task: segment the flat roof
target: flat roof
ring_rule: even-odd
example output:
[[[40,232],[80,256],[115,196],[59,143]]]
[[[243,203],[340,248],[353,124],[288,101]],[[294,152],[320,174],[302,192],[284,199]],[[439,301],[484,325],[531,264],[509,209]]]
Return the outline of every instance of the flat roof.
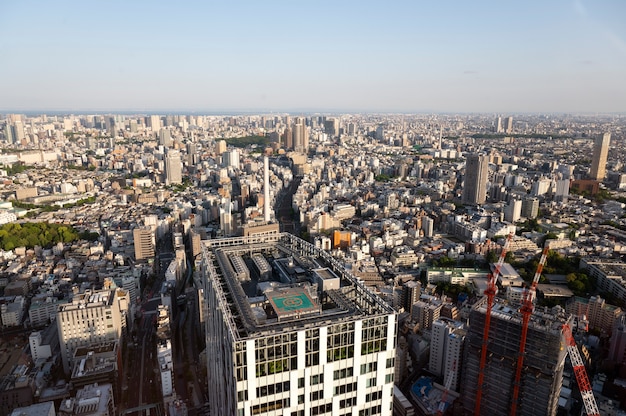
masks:
[[[287,233],[241,237],[203,240],[203,261],[207,264],[206,277],[214,291],[219,306],[225,313],[225,321],[236,340],[267,335],[296,328],[318,327],[322,323],[343,321],[395,314],[394,310],[326,252],[299,238]],[[272,275],[268,281],[262,281],[255,271],[251,270],[250,281],[243,282],[238,279],[228,257],[234,255],[242,256],[246,263],[252,263],[251,257],[258,253],[275,261],[269,263],[271,267],[283,267],[281,263],[289,259],[293,263],[291,267],[301,270],[302,274]],[[316,276],[319,269],[325,279],[338,278],[340,282],[339,288],[325,289],[319,285]]]

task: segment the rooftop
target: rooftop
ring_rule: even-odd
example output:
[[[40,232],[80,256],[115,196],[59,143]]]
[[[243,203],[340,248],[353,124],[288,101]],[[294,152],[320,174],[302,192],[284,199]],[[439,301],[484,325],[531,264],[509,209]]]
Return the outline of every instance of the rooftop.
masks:
[[[285,233],[266,236],[254,236],[203,241],[204,256],[207,267],[207,278],[211,281],[235,339],[260,336],[294,328],[314,327],[327,322],[346,321],[394,313],[392,308],[376,295],[327,253],[290,234]],[[271,266],[270,276],[262,279],[251,258],[261,253]],[[339,287],[325,290],[319,280],[339,279]],[[245,274],[233,267],[233,258],[240,269],[242,259],[249,272]]]

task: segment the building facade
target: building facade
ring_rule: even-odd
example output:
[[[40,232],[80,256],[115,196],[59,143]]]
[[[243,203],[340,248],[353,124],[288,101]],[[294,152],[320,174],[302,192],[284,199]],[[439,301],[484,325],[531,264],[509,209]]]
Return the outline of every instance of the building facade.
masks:
[[[261,413],[307,415],[392,414],[395,361],[396,314],[391,307],[371,292],[325,252],[289,234],[204,241],[202,269],[205,296],[210,315],[207,320],[207,365],[211,413],[247,416]],[[235,275],[230,258],[241,257],[245,260],[258,253],[271,260],[273,280],[260,282],[253,270],[249,280],[239,280]],[[315,274],[324,274],[323,285],[318,280],[308,281],[306,270],[315,268],[319,264],[328,265],[326,269],[315,269]]]
[[[487,188],[488,170],[489,156],[477,154],[469,154],[466,161],[465,176],[465,180],[462,197],[462,203],[466,204],[477,205],[484,204],[486,200]]]
[[[60,305],[56,318],[59,340],[64,371],[67,375],[72,370],[74,353],[77,348],[91,346],[119,340],[123,329],[122,315],[117,298],[117,290],[106,290],[93,292],[87,289],[83,294],[75,295],[71,303]]]
[[[590,173],[590,179],[598,181],[602,181],[606,175],[606,166],[609,148],[611,133],[606,133],[601,137],[597,137],[594,143],[592,163]]]

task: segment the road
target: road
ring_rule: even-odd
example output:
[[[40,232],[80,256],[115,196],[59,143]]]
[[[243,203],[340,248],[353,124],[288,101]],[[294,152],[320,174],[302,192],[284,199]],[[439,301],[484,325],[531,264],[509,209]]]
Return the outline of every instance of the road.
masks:
[[[280,223],[280,232],[288,232],[297,235],[300,233],[300,223],[298,219],[294,217],[292,205],[293,197],[299,186],[303,176],[296,176],[290,183],[288,187],[277,196],[276,203],[274,208],[276,217]]]

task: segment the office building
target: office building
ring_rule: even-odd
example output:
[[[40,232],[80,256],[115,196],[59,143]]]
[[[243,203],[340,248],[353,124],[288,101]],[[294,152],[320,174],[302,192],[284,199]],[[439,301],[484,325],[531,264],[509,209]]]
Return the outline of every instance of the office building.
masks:
[[[162,146],[166,147],[170,147],[172,143],[171,135],[169,129],[163,129],[163,128],[159,130],[159,144]]]
[[[135,260],[140,260],[153,258],[155,255],[155,236],[154,232],[151,227],[147,226],[143,227],[134,228],[133,232],[135,255]]]
[[[160,116],[156,115],[152,115],[148,118],[149,126],[153,133],[157,133],[161,128],[161,120]]]
[[[534,197],[526,197],[522,199],[521,216],[528,219],[533,219],[537,217],[539,209],[539,199]]]
[[[123,324],[122,319],[122,313],[118,300],[117,289],[111,290],[94,291],[88,290],[81,294],[75,295],[71,302],[60,306],[56,318],[59,340],[64,371],[67,375],[73,367],[73,361],[75,350],[80,347],[86,347],[107,342],[118,341],[122,335]]]
[[[558,306],[549,311],[537,307],[530,320],[525,350],[524,367],[519,389],[518,415],[556,415],[560,391],[562,386],[565,357],[567,352],[561,326],[566,323],[571,324],[571,316]],[[509,306],[505,303],[497,303],[493,306],[487,348],[487,360],[485,364],[480,415],[509,415],[514,386],[514,381],[522,327],[521,323],[522,317],[516,308]],[[468,329],[463,357],[461,383],[461,404],[466,412],[473,412],[476,400],[487,301],[485,297],[474,305],[470,313]]]
[[[275,414],[371,414],[392,415],[395,349],[397,327],[396,312],[368,289],[327,253],[292,235],[284,233],[270,236],[204,240],[201,269],[208,310],[206,333],[208,385],[210,413],[247,416],[268,412]],[[251,258],[254,254],[264,256],[272,267],[271,280],[261,282],[254,270],[245,277],[243,273],[236,273],[232,261]],[[251,263],[236,261],[244,267]]]
[[[465,178],[462,199],[462,203],[467,204],[476,205],[485,204],[486,196],[488,173],[488,164],[489,158],[487,155],[471,154],[467,156],[465,171]]]
[[[182,165],[180,152],[177,150],[168,150],[165,161],[166,175],[166,185],[175,184],[182,184]]]
[[[502,133],[503,131],[502,117],[501,116],[497,116],[495,122],[495,132],[498,133]]]
[[[504,126],[504,130],[506,134],[512,133],[513,129],[513,118],[514,117],[510,116],[506,118]]]
[[[604,180],[606,173],[606,166],[609,148],[611,133],[606,133],[601,137],[596,138],[593,149],[593,155],[590,176],[592,180],[600,181]]]
[[[504,220],[510,222],[515,222],[519,220],[521,216],[522,208],[522,201],[518,199],[513,199],[505,206],[504,213]]]

